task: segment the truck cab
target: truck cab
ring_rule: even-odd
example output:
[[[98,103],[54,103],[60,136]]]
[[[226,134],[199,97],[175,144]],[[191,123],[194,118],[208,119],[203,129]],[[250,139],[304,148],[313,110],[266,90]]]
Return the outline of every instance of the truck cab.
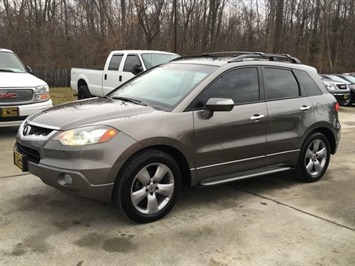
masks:
[[[77,94],[79,99],[88,98],[94,96],[103,96],[141,72],[160,64],[168,62],[180,56],[178,54],[160,51],[144,50],[115,50],[110,53],[107,59],[103,70],[98,70],[78,68],[72,68],[71,73],[71,87]]]
[[[53,105],[49,93],[49,88],[47,83],[31,74],[31,69],[25,66],[15,53],[10,50],[0,48],[0,127],[19,126],[25,118],[31,114]]]

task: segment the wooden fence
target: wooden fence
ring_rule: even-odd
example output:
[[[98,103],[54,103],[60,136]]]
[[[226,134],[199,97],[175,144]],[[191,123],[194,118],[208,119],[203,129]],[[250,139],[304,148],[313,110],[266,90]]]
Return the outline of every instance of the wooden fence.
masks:
[[[50,70],[46,69],[42,70],[38,69],[33,69],[33,74],[37,77],[47,82],[50,87],[69,87],[70,85],[70,69],[62,70]]]

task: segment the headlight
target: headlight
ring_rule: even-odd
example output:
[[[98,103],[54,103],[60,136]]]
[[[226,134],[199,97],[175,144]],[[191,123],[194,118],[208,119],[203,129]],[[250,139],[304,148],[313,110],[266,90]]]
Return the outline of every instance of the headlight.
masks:
[[[45,101],[49,99],[50,99],[49,88],[47,85],[42,85],[44,86],[39,86],[35,87],[34,101],[38,102]]]
[[[326,87],[328,90],[329,91],[335,91],[336,89],[336,87],[332,84],[327,84]]]
[[[106,142],[113,138],[119,131],[111,127],[103,126],[94,126],[90,127],[80,128],[64,131],[54,138],[54,140],[59,140],[62,145],[71,146],[78,146],[94,144],[99,143]]]

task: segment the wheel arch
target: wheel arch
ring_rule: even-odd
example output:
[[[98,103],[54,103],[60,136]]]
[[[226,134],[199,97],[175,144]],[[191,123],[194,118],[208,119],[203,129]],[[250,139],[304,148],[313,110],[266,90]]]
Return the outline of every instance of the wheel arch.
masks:
[[[119,179],[118,177],[121,175],[125,168],[137,154],[142,153],[145,151],[150,150],[156,150],[161,151],[168,154],[174,158],[179,166],[179,167],[181,171],[182,181],[184,185],[186,185],[190,186],[191,184],[191,173],[189,165],[187,160],[181,151],[171,146],[167,145],[151,145],[153,146],[149,146],[142,148],[144,149],[140,149],[127,158],[121,167],[116,176],[116,178],[114,182],[114,186],[117,186]],[[112,193],[112,196],[114,196],[114,193]]]
[[[307,136],[306,140],[311,134],[316,133],[316,132],[321,133],[326,137],[329,143],[331,150],[330,149],[331,154],[335,154],[336,148],[336,142],[335,137],[333,133],[329,128],[324,127],[320,127],[315,129]]]
[[[83,85],[86,85],[87,87],[87,82],[83,79],[81,78],[78,80],[77,87],[79,91],[79,87]]]

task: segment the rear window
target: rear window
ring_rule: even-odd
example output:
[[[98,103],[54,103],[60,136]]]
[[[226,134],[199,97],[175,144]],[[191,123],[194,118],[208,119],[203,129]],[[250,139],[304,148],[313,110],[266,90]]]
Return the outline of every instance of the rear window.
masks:
[[[287,69],[265,68],[264,71],[266,91],[266,97],[268,100],[272,100],[299,97],[300,93],[299,86],[297,81],[291,70]]]
[[[108,70],[117,71],[118,71],[119,67],[123,57],[123,55],[113,55],[109,64]]]

